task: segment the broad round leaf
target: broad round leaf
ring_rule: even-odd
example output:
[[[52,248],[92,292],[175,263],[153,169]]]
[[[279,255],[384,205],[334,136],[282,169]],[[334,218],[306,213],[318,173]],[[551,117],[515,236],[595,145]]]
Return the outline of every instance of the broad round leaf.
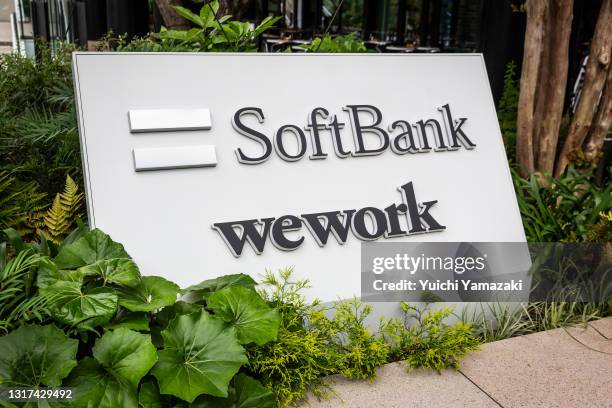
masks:
[[[32,387],[40,385],[51,386],[59,386],[63,380],[76,365],[77,340],[70,339],[59,329],[53,325],[45,326],[23,326],[9,334],[0,338],[0,384],[8,386]]]
[[[155,324],[151,325],[151,333],[154,344],[159,347],[163,347],[163,341],[161,331],[167,328],[168,324],[178,315],[183,315],[192,313],[203,309],[203,306],[182,301],[178,301],[170,306],[165,307],[155,314]]]
[[[165,307],[161,310],[155,315],[156,321],[159,326],[165,329],[169,323],[178,315],[183,315],[188,314],[202,310],[203,306],[196,304],[185,302],[180,300],[172,305]]]
[[[159,390],[159,388],[155,380],[155,379],[151,378],[144,380],[141,384],[138,396],[139,404],[144,408],[164,408],[164,404],[161,396]]]
[[[84,292],[79,282],[59,281],[41,290],[42,295],[50,299],[50,303],[49,307],[52,313],[53,318],[59,321],[70,325],[86,327],[90,328],[107,323],[115,313],[117,309],[117,296],[113,289],[103,287]]]
[[[38,266],[37,279],[36,284],[39,289],[45,288],[59,281],[66,281],[82,283],[83,281],[83,277],[82,273],[76,270],[59,270],[56,264],[50,259],[46,257],[40,259]]]
[[[67,385],[75,388],[76,401],[70,406],[108,408],[123,407],[134,408],[138,407],[138,399],[137,394],[138,384],[142,378],[156,362],[156,351],[150,340],[150,336],[142,334],[126,329],[119,329],[107,333],[98,340],[93,348],[94,359],[88,357],[80,361],[78,366],[73,372],[67,381]]]
[[[94,229],[72,243],[61,248],[58,254],[54,260],[59,269],[73,269],[92,264],[100,260],[118,258],[130,258],[122,245],[113,241],[109,236],[98,229]]]
[[[99,363],[108,370],[126,379],[136,388],[141,378],[148,373],[157,360],[157,355],[156,350],[152,343],[149,335],[142,334],[125,328],[121,328],[116,330],[107,332],[98,340],[93,348],[93,354],[98,363]]]
[[[259,345],[262,345],[277,338],[278,329],[280,320],[277,310],[270,307],[254,290],[239,286],[231,286],[216,292],[209,297],[207,303],[208,308],[213,309],[216,315],[224,320],[233,324],[236,328],[238,339],[241,344],[247,344],[253,342]]]
[[[104,327],[107,329],[113,329],[126,328],[131,330],[140,331],[150,331],[149,314],[142,312],[130,312],[124,309],[120,309],[116,316]]]
[[[155,276],[143,276],[139,285],[133,288],[122,288],[118,290],[119,298],[119,304],[127,309],[131,311],[139,311],[148,312],[168,306],[175,303],[180,289],[177,285],[163,278]]]
[[[191,406],[191,408],[225,408],[229,407],[238,408],[276,408],[276,403],[274,395],[272,391],[265,387],[258,381],[244,374],[240,373],[234,377],[228,398],[222,398],[207,396],[200,396]]]
[[[165,348],[159,352],[159,360],[151,372],[157,378],[162,394],[170,394],[192,403],[195,398],[202,394],[208,394],[227,398],[228,392],[228,386],[231,379],[238,371],[240,366],[248,362],[244,349],[237,341],[234,328],[228,326],[221,320],[214,317],[203,310],[191,314],[177,316],[162,333]]]
[[[235,401],[235,408],[275,408],[276,404],[274,395],[272,391],[265,387],[258,381],[244,374],[239,374],[234,378]]]
[[[93,359],[88,357],[80,361],[66,382],[65,386],[74,388],[75,399],[68,405],[72,408],[92,407],[101,408],[138,408],[138,401],[136,391],[133,386],[128,380],[117,374],[107,370]]]
[[[140,273],[138,267],[132,260],[125,258],[116,258],[112,259],[106,259],[100,260],[90,265],[87,265],[76,270],[85,276],[91,275],[98,276],[103,280],[104,284],[111,283],[121,285],[128,287],[136,287],[140,282]]]
[[[227,287],[236,286],[241,286],[253,289],[257,283],[248,275],[244,274],[234,274],[232,275],[225,275],[217,278],[206,280],[198,284],[189,287],[183,290],[182,293],[196,292],[201,295],[205,295],[208,293],[217,291]]]

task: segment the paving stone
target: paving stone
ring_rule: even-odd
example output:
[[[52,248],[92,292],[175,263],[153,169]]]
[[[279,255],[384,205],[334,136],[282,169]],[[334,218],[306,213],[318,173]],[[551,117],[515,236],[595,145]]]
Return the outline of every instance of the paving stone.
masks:
[[[0,43],[12,42],[12,33],[11,24],[8,22],[0,22]]]
[[[610,383],[612,376],[612,356],[589,349],[567,334],[563,328],[505,340],[484,345],[481,351],[472,354],[464,361],[461,372],[504,407],[560,407],[564,408],[605,407],[612,407],[612,394]]]
[[[587,347],[600,352],[612,355],[612,340],[607,339],[599,332],[589,325],[572,327],[566,329],[567,333],[577,341]]]
[[[378,379],[372,384],[366,381],[351,381],[339,377],[335,378],[334,389],[337,395],[327,400],[318,401],[313,396],[309,400],[310,406],[314,408],[334,408],[338,407],[355,408],[426,408],[430,407],[435,408],[455,407],[500,408],[497,404],[461,374],[452,370],[448,370],[440,374],[432,370],[414,370],[407,372],[404,363],[390,363],[378,369]]]
[[[595,321],[589,322],[589,325],[597,330],[601,335],[610,340],[612,340],[612,317],[606,317],[608,318],[600,319]]]

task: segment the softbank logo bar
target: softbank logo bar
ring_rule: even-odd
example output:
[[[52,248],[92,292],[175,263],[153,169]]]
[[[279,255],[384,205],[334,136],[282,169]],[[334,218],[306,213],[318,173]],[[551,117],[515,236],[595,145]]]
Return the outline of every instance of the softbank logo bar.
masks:
[[[196,109],[161,109],[139,110],[130,110],[128,113],[129,124],[131,133],[155,132],[193,130],[208,130],[212,128],[210,110],[206,108],[198,108]]]
[[[188,146],[155,147],[149,148],[133,148],[134,169],[136,172],[153,170],[162,170],[201,167],[215,167],[217,163],[215,145],[190,145]],[[163,109],[141,110],[129,110],[128,115],[130,133],[146,133],[176,131],[208,130],[212,128],[210,110],[206,108],[198,108],[196,109]]]
[[[215,148],[213,145],[198,145],[194,146],[165,147],[153,148],[137,148],[133,149],[133,155],[135,171],[139,171],[204,167],[209,167],[216,166],[217,162]]]

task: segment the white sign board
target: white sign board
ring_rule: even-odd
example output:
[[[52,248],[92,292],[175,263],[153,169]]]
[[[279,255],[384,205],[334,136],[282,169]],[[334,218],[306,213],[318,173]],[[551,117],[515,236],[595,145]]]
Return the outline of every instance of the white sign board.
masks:
[[[513,242],[525,239],[482,55],[300,54],[74,53],[74,67],[89,221],[123,244],[144,273],[163,276],[185,286],[222,274],[247,273],[256,278],[266,270],[295,266],[297,276],[310,278],[314,286],[310,294],[327,301],[360,293],[360,245],[363,240],[384,241]]]

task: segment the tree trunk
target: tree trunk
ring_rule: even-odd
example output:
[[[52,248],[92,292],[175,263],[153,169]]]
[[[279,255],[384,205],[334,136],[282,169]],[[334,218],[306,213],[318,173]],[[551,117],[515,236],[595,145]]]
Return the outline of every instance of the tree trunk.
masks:
[[[157,6],[164,22],[164,27],[172,29],[185,29],[190,27],[189,23],[179,15],[177,13],[173,7],[182,5],[181,0],[154,0]]]
[[[550,67],[551,51],[549,46],[552,34],[550,24],[551,19],[549,7],[544,18],[542,40],[542,50],[540,58],[538,73],[534,98],[534,113],[532,121],[533,130],[532,131],[534,166],[534,171],[537,171],[539,147],[540,126],[546,113],[546,102],[548,98],[548,87],[541,84],[546,81],[542,79],[550,77]]]
[[[604,140],[612,124],[612,67],[609,66],[606,83],[595,119],[594,125],[591,130],[591,132],[585,146],[584,152],[587,159],[594,161],[598,160],[603,148]]]
[[[543,45],[542,41],[544,34],[544,25],[548,0],[528,0],[526,5],[527,19],[524,54],[520,84],[520,91],[517,116],[517,158],[521,175],[526,176],[534,171],[533,131],[534,127],[533,122],[536,90]]]
[[[548,40],[545,45],[549,54],[546,61],[547,69],[544,75],[540,76],[539,81],[544,98],[539,98],[537,105],[541,106],[542,116],[535,119],[534,124],[536,128],[534,141],[539,143],[538,147],[534,146],[537,153],[535,167],[538,172],[552,174],[554,169],[559,131],[563,113],[564,98],[566,89],[568,70],[568,55],[573,6],[573,0],[555,0],[550,3],[549,14],[549,21],[547,33]]]
[[[612,50],[612,0],[603,0],[591,45],[583,86],[575,113],[571,123],[567,138],[557,164],[555,175],[560,176],[565,170],[569,161],[569,155],[576,150],[581,149],[596,118],[597,107],[605,84],[610,62]]]

